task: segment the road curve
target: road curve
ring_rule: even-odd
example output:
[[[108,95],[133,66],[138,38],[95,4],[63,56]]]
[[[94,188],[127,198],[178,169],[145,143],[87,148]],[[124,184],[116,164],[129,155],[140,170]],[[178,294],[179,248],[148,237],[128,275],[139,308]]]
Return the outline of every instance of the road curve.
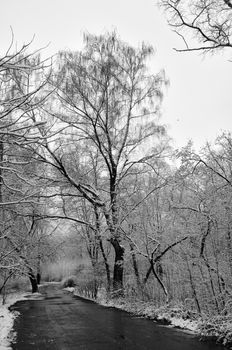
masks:
[[[208,343],[202,343],[193,335],[174,329],[158,325],[151,321],[145,319],[134,317],[127,313],[113,308],[102,307],[95,303],[78,297],[74,297],[68,292],[63,291],[57,286],[51,285],[49,286],[44,286],[41,290],[44,296],[44,300],[27,300],[17,302],[11,309],[20,312],[20,316],[16,319],[14,326],[17,335],[15,341],[12,345],[12,349],[23,350],[70,350],[74,349],[83,350],[118,350],[120,349],[127,350],[207,350],[205,349],[216,350],[223,349],[223,347]]]

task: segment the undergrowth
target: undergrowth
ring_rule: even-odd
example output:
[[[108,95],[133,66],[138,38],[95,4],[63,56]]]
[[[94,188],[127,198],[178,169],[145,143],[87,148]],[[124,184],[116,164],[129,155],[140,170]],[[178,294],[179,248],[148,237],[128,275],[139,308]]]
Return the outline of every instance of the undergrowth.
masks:
[[[205,319],[200,323],[199,328],[200,333],[203,339],[206,338],[211,338],[224,345],[231,348],[232,350],[232,314],[228,314],[230,315],[220,315],[212,317],[209,317]]]

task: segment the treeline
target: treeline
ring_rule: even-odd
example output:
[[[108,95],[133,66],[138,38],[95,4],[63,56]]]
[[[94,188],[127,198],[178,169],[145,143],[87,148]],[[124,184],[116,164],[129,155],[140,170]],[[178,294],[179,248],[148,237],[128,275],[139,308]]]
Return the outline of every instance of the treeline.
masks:
[[[29,53],[30,45],[25,45],[17,53],[11,53],[11,46],[0,60],[1,103],[0,108],[0,253],[1,291],[10,279],[23,274],[29,277],[34,293],[41,276],[41,263],[59,255],[60,242],[55,238],[57,232],[64,241],[70,229],[84,239],[92,268],[92,281],[96,294],[98,286],[103,286],[112,295],[135,295],[147,299],[153,299],[159,304],[173,300],[183,302],[199,312],[217,313],[228,312],[230,306],[232,265],[231,218],[231,180],[232,141],[230,133],[226,133],[219,137],[214,145],[207,145],[198,155],[190,144],[178,152],[173,152],[164,126],[159,122],[161,101],[167,80],[163,71],[153,74],[148,71],[147,64],[153,53],[152,47],[143,44],[137,49],[123,42],[114,32],[100,36],[84,35],[84,49],[80,52],[59,51],[53,63],[49,60],[42,61],[38,52]]]

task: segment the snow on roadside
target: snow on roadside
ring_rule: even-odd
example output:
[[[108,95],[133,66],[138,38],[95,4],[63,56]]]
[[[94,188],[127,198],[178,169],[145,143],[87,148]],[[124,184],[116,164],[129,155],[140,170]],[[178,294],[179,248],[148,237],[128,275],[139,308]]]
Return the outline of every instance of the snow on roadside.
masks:
[[[199,314],[193,311],[187,309],[182,305],[170,306],[172,305],[165,305],[155,309],[154,312],[155,320],[159,322],[164,322],[176,328],[179,328],[184,330],[188,330],[195,333],[199,333],[199,325],[202,320],[202,319]]]
[[[16,301],[25,299],[25,298],[24,294],[20,293],[13,293],[8,295],[6,299],[6,303],[2,306],[2,296],[0,299],[0,350],[11,349],[10,344],[14,337],[14,335],[11,331],[13,327],[14,321],[18,314],[17,312],[11,312],[8,308],[16,302]]]
[[[185,330],[192,331],[190,332],[198,333],[198,328],[200,321],[199,317],[196,318],[192,315],[187,317],[182,310],[178,308],[174,308],[167,306],[159,308],[150,302],[135,301],[135,302],[114,299],[107,302],[100,301],[99,303],[106,306],[115,307],[126,311],[138,316],[144,317],[161,323]]]
[[[163,319],[164,319],[169,321],[171,326],[185,330],[188,330],[195,333],[198,333],[199,324],[200,322],[200,317],[198,320],[188,319],[183,319],[182,317],[178,317],[167,315],[169,316],[165,315],[159,314],[159,310],[157,310],[158,314],[158,315],[156,318],[157,321],[161,321],[162,323]]]
[[[62,289],[68,291],[72,293],[76,290],[75,289],[74,287],[66,287]]]
[[[204,339],[212,340],[232,349],[232,312],[225,315],[202,317],[197,313],[188,309],[183,305],[167,305],[158,307],[151,302],[144,302],[140,300],[133,300],[126,298],[118,298],[108,299],[106,293],[101,292],[99,297],[95,300],[89,298],[84,295],[80,295],[77,289],[73,291],[73,288],[65,288],[75,295],[80,296],[86,299],[94,301],[103,306],[120,309],[128,312],[135,316],[147,318],[170,327],[173,327],[181,329],[186,332],[192,332],[199,335]]]
[[[3,306],[2,303],[2,297],[0,297],[0,350],[12,349],[11,348],[10,344],[13,339],[14,339],[15,335],[12,331],[13,326],[15,318],[20,314],[16,311],[12,312],[8,308],[17,302],[17,301],[30,299],[41,299],[41,294],[39,293],[35,293],[32,295],[31,293],[27,293],[23,292],[25,293],[10,293],[6,298],[6,302]]]
[[[198,314],[189,311],[182,307],[174,307],[168,306],[158,307],[151,302],[145,302],[138,300],[132,301],[126,298],[119,298],[107,299],[105,293],[98,293],[101,295],[96,300],[90,299],[101,305],[107,307],[112,307],[126,311],[134,315],[150,319],[166,325],[182,329],[182,330],[194,332],[199,334],[199,326],[202,320]],[[75,295],[80,296],[77,289],[73,288],[64,288],[69,291]],[[84,298],[88,299],[83,295]]]

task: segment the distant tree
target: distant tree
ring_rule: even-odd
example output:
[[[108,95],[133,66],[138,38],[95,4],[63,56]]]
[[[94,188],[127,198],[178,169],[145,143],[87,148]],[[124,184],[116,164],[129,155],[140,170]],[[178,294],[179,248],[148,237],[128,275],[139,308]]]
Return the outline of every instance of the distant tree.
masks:
[[[216,140],[215,145],[208,145],[198,154],[193,151],[191,145],[187,147],[180,152],[182,163],[176,174],[177,189],[170,203],[171,208],[176,215],[176,219],[180,229],[189,232],[190,242],[185,252],[181,254],[183,259],[186,271],[182,272],[191,288],[193,297],[197,306],[198,310],[205,310],[205,306],[208,312],[219,313],[224,309],[231,295],[231,284],[230,280],[231,272],[231,216],[230,212],[232,195],[231,188],[232,167],[231,166],[232,143],[230,134],[224,134]]]
[[[167,286],[166,271],[166,267],[164,261],[172,250],[181,245],[189,238],[188,234],[182,230],[179,231],[172,219],[172,214],[169,207],[169,200],[173,179],[170,173],[172,172],[168,166],[163,164],[158,166],[156,163],[155,172],[149,174],[149,181],[147,181],[148,174],[142,177],[143,182],[140,191],[148,192],[149,188],[155,188],[156,184],[156,189],[135,211],[127,220],[129,222],[130,234],[126,235],[131,245],[133,264],[135,268],[135,256],[142,257],[146,265],[143,268],[143,279],[138,273],[138,265],[134,270],[139,285],[142,284],[142,292],[147,294],[146,289],[151,274],[164,294],[167,302],[170,300],[170,294]],[[146,191],[146,185],[148,188]]]

